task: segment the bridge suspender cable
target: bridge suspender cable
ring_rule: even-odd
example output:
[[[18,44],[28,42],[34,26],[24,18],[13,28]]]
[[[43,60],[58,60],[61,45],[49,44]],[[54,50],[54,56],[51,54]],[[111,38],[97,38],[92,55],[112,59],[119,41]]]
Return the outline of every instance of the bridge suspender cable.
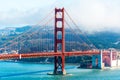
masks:
[[[88,45],[89,50],[90,49],[89,45],[82,40],[76,33],[68,23],[65,19],[65,22],[68,26],[76,38],[80,40],[85,44]]]
[[[50,19],[44,24],[42,28],[37,29],[35,32],[29,33],[30,34],[25,37],[29,37],[30,37],[35,34],[36,34],[42,30],[40,29],[43,29],[48,26],[45,26],[50,22],[51,22],[53,18]],[[17,42],[14,42],[12,41],[16,41],[15,40],[16,38],[13,40],[11,41],[13,42],[12,44],[8,45],[11,46],[13,45]],[[19,42],[23,42],[27,40],[25,39],[22,40],[22,41]],[[46,32],[47,34],[47,31],[43,32],[45,33]],[[28,33],[24,34],[24,37],[26,34]],[[41,35],[42,37],[42,34]],[[42,43],[41,42],[41,44],[42,44]]]
[[[94,47],[96,46],[94,45],[93,44],[86,36],[85,33],[82,32],[74,21],[65,9],[65,12],[69,18],[78,30],[82,33],[83,33],[83,35],[89,43],[93,45],[93,46],[96,50],[98,48]]]
[[[0,46],[3,46],[1,47],[5,46],[10,42],[14,42],[16,40],[29,32],[34,29],[34,27],[39,25],[39,24],[43,22],[49,17],[51,13],[53,13],[54,10],[51,11],[51,12],[46,15],[48,16],[45,16],[42,20],[38,21],[40,22],[35,25],[31,27],[33,28],[31,28],[27,31],[24,33],[23,33],[12,40],[11,40],[7,42]],[[45,26],[49,21],[50,23],[51,19],[44,24]],[[35,32],[31,33],[34,34],[34,33]],[[39,31],[38,29],[37,31]]]
[[[65,22],[68,26],[72,32],[73,34],[74,32],[73,36],[74,34],[75,38],[79,39],[79,42],[81,40],[83,44],[86,44],[89,49],[91,49],[89,45],[84,41],[83,41],[79,35],[74,31],[76,30],[73,30],[71,26],[66,19],[64,20]],[[62,15],[60,14],[59,14],[60,16]],[[80,32],[82,33],[81,30]],[[72,46],[71,43],[70,45]],[[76,43],[76,45],[77,45],[77,44]]]

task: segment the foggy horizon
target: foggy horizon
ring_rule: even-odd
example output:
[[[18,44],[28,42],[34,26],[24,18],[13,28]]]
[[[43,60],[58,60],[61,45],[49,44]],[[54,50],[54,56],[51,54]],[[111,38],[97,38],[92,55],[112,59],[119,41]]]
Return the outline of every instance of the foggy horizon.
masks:
[[[38,0],[34,1],[30,0],[23,1],[25,0],[10,0],[12,1],[4,0],[5,1],[0,0],[0,14],[1,12],[0,19],[0,30],[1,28],[12,27],[22,27],[27,25],[31,25],[35,24],[41,20],[44,16],[55,8],[55,7],[59,8],[64,7],[68,12],[72,18],[80,28],[81,29],[85,31],[92,32],[94,32],[99,31],[97,32],[104,31],[108,31],[119,32],[120,28],[120,4],[119,6],[120,2],[119,0],[105,0],[107,1],[101,0],[80,0],[75,1],[71,0],[67,1],[60,0],[62,1],[55,0],[49,1],[45,0]],[[47,3],[45,2],[47,1]]]

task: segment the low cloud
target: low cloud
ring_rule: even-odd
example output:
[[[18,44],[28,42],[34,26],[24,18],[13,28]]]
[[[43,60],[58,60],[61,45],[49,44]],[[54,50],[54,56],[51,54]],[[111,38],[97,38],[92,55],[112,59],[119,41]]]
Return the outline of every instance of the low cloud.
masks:
[[[74,5],[75,6],[70,8],[72,9],[70,9],[72,13],[70,14],[75,17],[73,18],[76,20],[77,24],[81,26],[84,30],[92,32],[93,31],[100,31],[107,30],[118,31],[118,28],[120,31],[120,4],[119,6],[120,2],[119,0],[79,0],[81,1],[76,1],[78,2]]]
[[[49,9],[55,9],[53,8],[57,6],[62,7],[64,6],[67,11],[68,11],[70,15],[74,20],[80,27],[82,29],[86,31],[92,32],[97,31],[106,31],[104,30],[119,32],[120,28],[120,1],[118,0],[77,0],[63,1],[58,1],[58,3],[52,4],[55,0],[53,2],[51,1],[50,5],[52,5],[51,7],[45,4],[45,0],[43,3],[38,2],[41,4],[42,4],[42,7],[38,6],[33,7],[35,6],[29,8],[30,5],[25,9],[22,10],[21,8],[17,9],[10,8],[12,9],[5,11],[5,12],[0,10],[0,26],[11,26],[22,25],[31,24],[35,24],[40,21],[42,17],[50,11],[52,11]],[[38,5],[37,3],[36,5]],[[44,4],[44,7],[43,5]]]

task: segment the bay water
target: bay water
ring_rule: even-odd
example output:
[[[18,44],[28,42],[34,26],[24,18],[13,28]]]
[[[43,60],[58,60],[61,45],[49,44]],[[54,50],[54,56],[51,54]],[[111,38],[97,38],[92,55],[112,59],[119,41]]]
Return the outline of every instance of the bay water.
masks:
[[[119,68],[115,69],[102,69],[104,70],[96,69],[77,69],[76,65],[72,65],[72,64],[70,65],[66,64],[66,69],[67,73],[70,73],[67,75],[63,75],[65,76],[59,75],[47,75],[47,73],[52,72],[53,72],[53,69],[54,65],[52,64],[48,64],[32,63],[27,63],[11,62],[5,62],[1,61],[0,64],[0,80],[120,80],[120,70]]]

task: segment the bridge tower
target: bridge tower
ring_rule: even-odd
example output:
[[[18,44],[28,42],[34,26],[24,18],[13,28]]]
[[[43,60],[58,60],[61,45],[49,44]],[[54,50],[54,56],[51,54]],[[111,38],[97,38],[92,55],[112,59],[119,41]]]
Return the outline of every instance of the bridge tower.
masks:
[[[59,50],[59,52],[62,52],[61,56],[55,56],[54,59],[54,74],[57,75],[62,74],[62,75],[66,74],[65,67],[65,54],[64,56],[65,48],[65,38],[64,23],[64,8],[60,9],[55,8],[55,30],[54,35],[55,33],[54,40],[54,52],[57,53],[58,51]],[[60,50],[59,49],[59,47],[61,47]],[[61,36],[59,34],[60,32]]]

